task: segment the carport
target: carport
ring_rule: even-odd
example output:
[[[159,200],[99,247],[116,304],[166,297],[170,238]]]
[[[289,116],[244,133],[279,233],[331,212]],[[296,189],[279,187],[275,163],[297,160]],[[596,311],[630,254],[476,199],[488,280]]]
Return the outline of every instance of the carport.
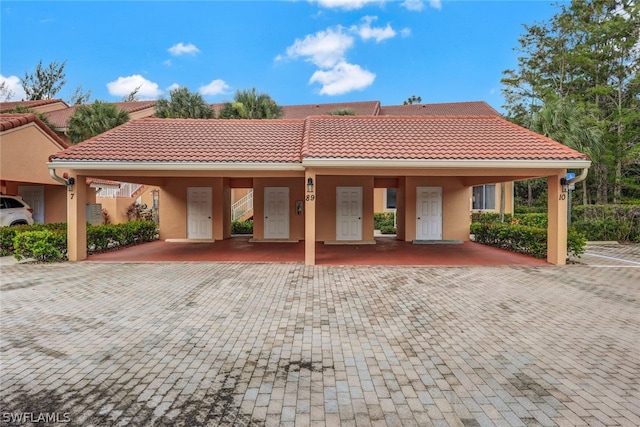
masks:
[[[288,244],[295,249],[287,255],[292,262],[301,259],[309,266],[319,263],[340,264],[340,255],[351,263],[402,264],[405,257],[410,265],[424,258],[436,259],[448,247],[430,248],[451,241],[465,242],[451,251],[458,256],[472,256],[469,234],[470,190],[471,186],[545,176],[548,182],[548,242],[547,263],[564,265],[566,258],[566,170],[574,169],[585,171],[591,164],[585,155],[495,116],[410,117],[386,116],[363,117],[311,116],[304,120],[195,120],[147,118],[133,121],[51,156],[48,166],[54,170],[68,170],[67,186],[69,259],[74,261],[86,259],[86,189],[74,184],[89,176],[160,186],[160,240],[215,242],[210,248],[213,257],[217,248],[235,244],[235,254],[242,245],[231,238],[230,189],[238,186],[254,188],[254,239],[256,243],[273,247],[250,245],[244,248],[258,258],[262,250],[274,256]],[[390,185],[397,187],[398,211],[398,242],[395,246],[382,244],[373,237],[373,193],[376,188]],[[412,249],[404,256],[388,256],[405,246]],[[437,251],[414,259],[409,258],[420,251]],[[413,242],[437,244],[415,248]],[[327,249],[325,242],[343,246]],[[385,255],[376,258],[376,250]]]

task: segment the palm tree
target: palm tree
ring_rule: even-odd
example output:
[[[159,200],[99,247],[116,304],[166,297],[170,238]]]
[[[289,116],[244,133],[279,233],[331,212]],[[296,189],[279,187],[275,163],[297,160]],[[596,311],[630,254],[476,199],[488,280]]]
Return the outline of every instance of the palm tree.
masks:
[[[548,101],[538,112],[533,113],[525,123],[525,127],[587,155],[593,160],[598,159],[603,151],[603,135],[600,129],[591,122],[582,107],[574,103],[568,103],[558,99]],[[588,204],[588,197],[586,179],[582,182],[583,198],[583,204]]]
[[[201,95],[196,93],[192,93],[186,88],[181,87],[170,91],[170,100],[160,99],[156,104],[156,111],[155,116],[159,118],[182,118],[205,119],[209,119],[213,118],[213,111],[209,104],[207,104]]]
[[[80,142],[105,132],[129,121],[129,114],[125,111],[118,108],[112,104],[99,101],[95,101],[93,104],[85,106],[79,106],[69,121],[68,137],[69,136],[73,145]]]
[[[32,113],[40,120],[44,123],[51,129],[55,131],[56,129],[55,125],[50,122],[47,116],[30,108],[26,107],[22,105],[18,105],[13,108],[5,112],[7,113],[24,114]]]
[[[255,88],[248,90],[237,91],[232,102],[226,102],[219,113],[219,118],[224,119],[276,119],[282,117],[282,110],[268,94],[257,92]]]

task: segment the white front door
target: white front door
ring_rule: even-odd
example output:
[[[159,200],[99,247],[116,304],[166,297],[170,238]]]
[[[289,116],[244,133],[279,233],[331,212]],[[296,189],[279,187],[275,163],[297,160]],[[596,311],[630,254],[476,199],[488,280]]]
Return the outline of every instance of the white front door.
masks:
[[[442,240],[442,187],[417,187],[416,210],[417,218],[416,237],[417,240]]]
[[[44,223],[45,215],[45,205],[44,186],[18,186],[18,195],[34,210],[32,215],[35,223]]]
[[[337,187],[336,214],[336,240],[353,240],[355,241],[362,240],[362,211],[363,187]]]
[[[264,194],[264,213],[265,217],[264,234],[265,239],[289,239],[289,187],[265,187]]]
[[[187,187],[187,219],[188,223],[187,230],[187,239],[212,239],[212,191],[211,187]]]

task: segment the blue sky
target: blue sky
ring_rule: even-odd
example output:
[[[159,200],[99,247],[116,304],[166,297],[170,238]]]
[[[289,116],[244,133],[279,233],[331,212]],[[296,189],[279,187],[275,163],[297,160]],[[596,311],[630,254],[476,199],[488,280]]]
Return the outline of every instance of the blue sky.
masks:
[[[253,88],[268,93],[280,105],[376,100],[385,105],[398,105],[412,95],[420,96],[423,103],[485,100],[497,110],[503,105],[500,82],[502,70],[516,66],[518,37],[524,33],[523,25],[548,20],[558,10],[551,1],[462,1],[418,0],[376,1],[367,0],[225,1],[170,2],[166,1],[51,1],[43,2],[2,0],[1,7],[0,77],[14,92],[13,101],[24,97],[19,81],[25,72],[32,73],[38,62],[66,61],[67,83],[57,96],[67,101],[78,85],[92,92],[91,100],[119,101],[138,86],[141,100],[167,97],[172,87],[181,86],[200,93],[211,103],[230,100],[236,90]]]

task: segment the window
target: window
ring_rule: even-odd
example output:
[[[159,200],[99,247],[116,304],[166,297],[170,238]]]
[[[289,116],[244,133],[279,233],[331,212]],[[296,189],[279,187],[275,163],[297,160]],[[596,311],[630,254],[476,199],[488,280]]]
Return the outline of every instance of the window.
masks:
[[[472,209],[477,210],[495,210],[495,184],[488,185],[474,186],[472,193]]]
[[[397,189],[395,188],[387,188],[386,191],[386,200],[385,205],[386,209],[396,209],[397,197]]]

